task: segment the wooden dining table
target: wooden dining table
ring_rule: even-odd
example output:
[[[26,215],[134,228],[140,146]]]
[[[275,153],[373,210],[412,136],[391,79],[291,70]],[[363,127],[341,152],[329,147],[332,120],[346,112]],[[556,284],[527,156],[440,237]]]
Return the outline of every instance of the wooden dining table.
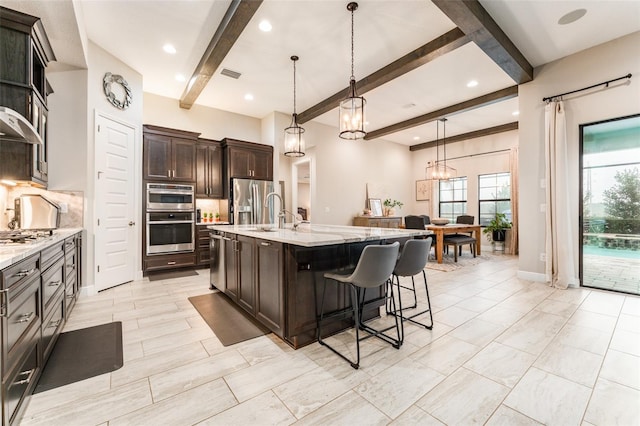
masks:
[[[481,253],[481,226],[479,225],[455,224],[439,225],[429,224],[425,228],[435,233],[436,239],[436,255],[437,263],[443,263],[443,250],[444,236],[445,234],[466,233],[472,233],[472,237],[476,239],[476,254],[478,257]]]

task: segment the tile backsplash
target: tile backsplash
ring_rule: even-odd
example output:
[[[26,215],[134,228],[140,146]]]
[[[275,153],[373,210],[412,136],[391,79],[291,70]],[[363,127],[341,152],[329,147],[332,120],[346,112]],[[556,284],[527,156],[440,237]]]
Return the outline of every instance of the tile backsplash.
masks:
[[[14,215],[13,211],[15,198],[25,194],[38,194],[59,205],[63,204],[67,204],[67,213],[61,213],[60,218],[60,228],[83,228],[84,195],[82,191],[54,191],[25,186],[7,187],[0,185],[0,211],[4,214],[0,214],[0,229],[7,229],[9,222],[13,219]]]

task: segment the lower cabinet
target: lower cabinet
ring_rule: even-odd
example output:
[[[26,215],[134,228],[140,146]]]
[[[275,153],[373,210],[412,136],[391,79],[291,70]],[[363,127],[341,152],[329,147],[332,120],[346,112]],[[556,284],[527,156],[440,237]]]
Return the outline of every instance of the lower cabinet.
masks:
[[[195,253],[186,253],[184,254],[156,255],[147,257],[143,263],[144,271],[148,272],[169,269],[173,269],[183,267],[194,266],[196,261],[196,257]]]
[[[197,225],[196,230],[196,264],[199,266],[205,266],[210,264],[210,242],[209,229],[207,229],[206,225]]]
[[[237,244],[238,268],[238,292],[237,303],[248,312],[255,315],[255,238],[238,235]]]

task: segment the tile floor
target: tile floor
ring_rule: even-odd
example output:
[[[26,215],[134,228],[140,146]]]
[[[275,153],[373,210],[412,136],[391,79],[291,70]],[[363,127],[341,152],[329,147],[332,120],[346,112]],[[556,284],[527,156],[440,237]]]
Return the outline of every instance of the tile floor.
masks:
[[[450,272],[427,271],[435,322],[432,332],[407,323],[405,343],[399,351],[373,338],[364,342],[361,369],[355,370],[324,347],[314,344],[295,351],[271,334],[224,348],[186,298],[208,292],[206,269],[196,277],[151,282],[143,279],[79,300],[64,331],[115,321],[123,321],[125,366],[116,371],[33,396],[20,425],[286,425],[290,424],[355,425],[463,424],[640,425],[640,298],[588,289],[558,290],[516,278],[517,258],[504,256],[496,260]],[[350,344],[352,333],[348,331],[330,338],[333,344]],[[384,316],[376,322],[389,322]]]

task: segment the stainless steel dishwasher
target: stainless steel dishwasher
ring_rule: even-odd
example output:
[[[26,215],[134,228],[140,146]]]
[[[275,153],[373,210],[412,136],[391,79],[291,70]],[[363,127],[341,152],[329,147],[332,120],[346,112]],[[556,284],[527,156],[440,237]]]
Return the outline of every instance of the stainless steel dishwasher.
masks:
[[[226,289],[225,252],[225,243],[231,240],[226,236],[224,232],[214,231],[210,231],[210,289],[217,289],[224,292]]]

